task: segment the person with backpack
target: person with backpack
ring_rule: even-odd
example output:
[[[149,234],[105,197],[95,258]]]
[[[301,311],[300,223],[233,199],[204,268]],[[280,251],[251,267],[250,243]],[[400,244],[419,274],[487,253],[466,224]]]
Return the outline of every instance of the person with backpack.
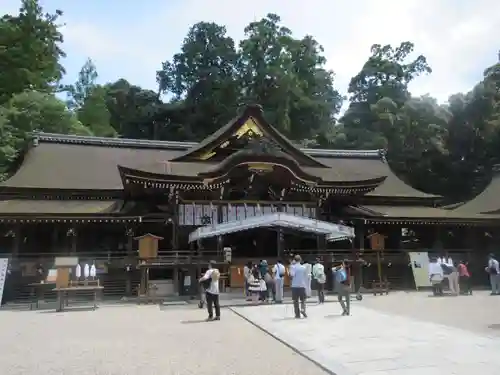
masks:
[[[284,285],[285,267],[279,259],[276,264],[273,268],[274,287],[275,291],[275,303],[281,303],[283,302],[283,298],[284,292],[283,293]]]
[[[495,258],[494,254],[489,254],[488,260],[488,264],[485,270],[489,275],[491,287],[491,295],[499,295],[500,293],[500,267],[499,263]]]
[[[341,316],[346,316],[350,315],[350,286],[348,274],[343,261],[340,266],[336,267],[333,269],[336,287],[338,295],[338,300],[341,306],[343,311]]]
[[[216,261],[210,261],[208,268],[203,277],[201,277],[199,281],[202,286],[205,290],[205,294],[207,307],[208,316],[207,321],[220,320],[220,313],[219,290],[219,283],[220,273],[216,266]],[[215,318],[213,312],[215,306]]]
[[[321,258],[317,258],[315,263],[312,269],[312,275],[316,283],[318,295],[318,302],[321,304],[325,302],[324,288],[326,280],[326,274],[325,276],[324,266],[321,262]]]

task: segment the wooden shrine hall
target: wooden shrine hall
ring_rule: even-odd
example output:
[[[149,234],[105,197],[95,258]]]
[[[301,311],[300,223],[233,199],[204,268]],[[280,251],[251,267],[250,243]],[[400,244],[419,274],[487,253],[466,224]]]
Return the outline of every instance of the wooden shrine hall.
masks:
[[[385,274],[395,287],[412,288],[412,282],[408,265],[408,251],[425,250],[470,261],[472,270],[484,268],[484,258],[499,236],[500,204],[496,198],[500,192],[500,178],[495,176],[485,191],[471,201],[449,208],[441,207],[442,197],[415,190],[397,177],[389,167],[383,150],[334,150],[301,148],[286,138],[266,121],[262,108],[256,105],[246,107],[231,121],[199,143],[124,139],[39,133],[33,135],[10,178],[0,184],[0,250],[11,262],[14,298],[23,294],[23,286],[36,281],[38,269],[51,269],[56,256],[74,256],[83,262],[95,264],[105,296],[133,296],[140,292],[142,263],[137,238],[151,233],[157,240],[157,249],[153,258],[148,259],[148,280],[170,295],[189,293],[185,280],[197,278],[210,258],[219,261],[229,287],[241,286],[234,277],[247,261],[287,259],[292,253],[314,258],[345,259],[360,251],[369,263],[381,258]],[[236,222],[270,214],[282,214],[353,228],[355,237],[351,240],[330,241],[322,234],[259,226],[192,241],[188,237],[199,228]],[[384,237],[383,249],[372,249],[370,238],[376,232]],[[376,272],[367,267],[366,280],[373,279]],[[224,257],[224,248],[231,248],[231,261]],[[478,272],[478,283],[484,282]]]

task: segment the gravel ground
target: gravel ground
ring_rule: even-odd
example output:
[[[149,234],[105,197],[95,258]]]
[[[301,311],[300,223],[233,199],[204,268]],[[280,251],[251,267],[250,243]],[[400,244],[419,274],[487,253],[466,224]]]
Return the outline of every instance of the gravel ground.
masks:
[[[206,313],[193,307],[178,306],[158,308],[158,306],[134,306],[103,307],[95,311],[71,311],[60,313],[49,311],[20,312],[10,311],[0,311],[0,326],[2,330],[0,370],[0,375],[29,375],[33,374],[54,375],[105,375],[167,375],[171,374],[222,375],[254,375],[257,371],[268,375],[279,374],[321,375],[326,373],[307,360],[226,309],[222,310],[223,318],[220,322],[203,323]]]
[[[500,296],[490,296],[488,291],[479,291],[470,296],[462,296],[454,297],[450,296],[440,297],[431,297],[429,292],[395,292],[391,293],[387,296],[376,296],[366,295],[360,305],[371,308],[379,311],[401,315],[424,321],[428,321],[469,330],[478,333],[484,333],[492,335],[500,335]]]

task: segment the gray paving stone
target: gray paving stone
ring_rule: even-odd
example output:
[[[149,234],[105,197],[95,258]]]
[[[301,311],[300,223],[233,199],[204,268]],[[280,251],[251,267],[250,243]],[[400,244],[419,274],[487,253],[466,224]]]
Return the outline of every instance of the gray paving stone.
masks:
[[[309,318],[300,320],[290,319],[293,315],[291,308],[281,306],[235,307],[233,310],[324,366],[338,375],[380,375],[385,374],[396,375],[417,375],[421,374],[460,375],[470,374],[473,367],[482,370],[473,372],[483,375],[497,375],[500,370],[500,337],[483,330],[472,332],[470,327],[466,330],[425,320],[411,318],[409,313],[397,315],[379,311],[358,305],[353,310],[353,315],[348,317],[339,316],[338,306],[331,304],[308,308]],[[419,309],[425,309],[425,299]],[[470,320],[478,317],[469,315]]]
[[[222,311],[222,321],[205,323],[206,312],[193,306],[182,307],[178,306],[167,307],[130,305],[125,307],[103,307],[95,311],[71,311],[60,313],[45,311],[20,312],[0,311],[0,327],[2,332],[0,370],[0,375],[209,375],[254,375],[256,371],[272,375],[325,375],[324,371],[292,350],[226,309]]]

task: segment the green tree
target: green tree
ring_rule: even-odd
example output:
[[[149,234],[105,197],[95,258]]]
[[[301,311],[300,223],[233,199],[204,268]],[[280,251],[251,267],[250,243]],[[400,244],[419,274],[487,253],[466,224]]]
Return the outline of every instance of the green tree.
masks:
[[[98,75],[96,67],[92,60],[90,58],[86,60],[79,73],[77,81],[73,84],[65,87],[68,97],[67,105],[71,109],[77,109],[83,106],[86,98],[90,96],[92,92],[97,85],[97,81]]]
[[[323,49],[310,35],[300,39],[294,38],[290,29],[282,25],[280,17],[274,14],[268,14],[265,18],[249,24],[245,29],[246,38],[240,42],[240,53],[239,72],[244,102],[261,103],[270,122],[286,135],[294,140],[308,139],[311,144],[324,140],[334,124],[334,118],[340,109],[342,98],[333,86],[333,73],[323,68],[326,61],[322,55]]]
[[[114,128],[110,124],[111,116],[106,103],[106,97],[107,93],[105,88],[101,86],[95,86],[85,99],[81,107],[78,108],[76,112],[79,121],[90,130],[90,132],[97,136],[108,137],[116,137],[117,133]]]
[[[168,116],[163,112],[166,106],[159,98],[158,93],[130,84],[127,80],[122,79],[105,86],[106,93],[105,98],[107,108],[110,114],[110,124],[119,135],[126,138],[145,139],[166,139],[165,132],[169,122]]]
[[[377,128],[378,117],[372,110],[372,106],[384,98],[388,98],[395,104],[397,108],[401,108],[411,96],[408,87],[409,83],[421,74],[430,73],[431,69],[424,56],[420,55],[416,59],[408,61],[408,57],[415,50],[412,42],[404,42],[395,48],[389,45],[383,46],[376,44],[371,47],[371,55],[359,73],[351,79],[348,90],[350,102],[349,108],[341,120],[343,133],[337,140],[344,148],[384,148],[388,146],[386,135]]]
[[[80,71],[77,80],[74,84],[66,86],[65,89],[68,97],[67,106],[76,113],[79,121],[91,131],[94,135],[99,136],[116,137],[117,133],[114,128],[110,125],[111,116],[106,104],[106,98],[107,92],[105,88],[97,83],[98,74],[96,67],[91,59],[87,59]]]
[[[240,96],[236,69],[238,60],[238,56],[233,39],[226,35],[226,28],[214,23],[200,22],[190,28],[179,53],[175,54],[171,61],[164,62],[161,69],[157,74],[160,91],[166,93],[173,94],[174,100],[169,112],[176,118],[174,111],[181,111],[185,116],[182,126],[188,128],[182,132],[191,139],[201,139],[216,131],[223,124],[233,117],[237,109]],[[175,123],[170,124],[179,130],[179,124]]]
[[[60,46],[63,40],[58,21],[63,12],[56,10],[54,14],[45,13],[37,0],[22,0],[19,14],[15,16],[5,15],[0,19],[0,104],[7,102],[15,94],[21,93],[26,90],[34,90],[46,92],[51,92],[55,90],[65,70],[60,63],[60,58],[65,56]]]
[[[39,131],[66,134],[93,135],[89,129],[84,126],[79,122],[74,114],[68,110],[64,102],[58,99],[52,94],[34,91],[27,91],[22,93],[14,95],[4,106],[0,107],[0,173],[3,173],[10,168],[10,164],[24,147],[30,134],[35,131]]]

